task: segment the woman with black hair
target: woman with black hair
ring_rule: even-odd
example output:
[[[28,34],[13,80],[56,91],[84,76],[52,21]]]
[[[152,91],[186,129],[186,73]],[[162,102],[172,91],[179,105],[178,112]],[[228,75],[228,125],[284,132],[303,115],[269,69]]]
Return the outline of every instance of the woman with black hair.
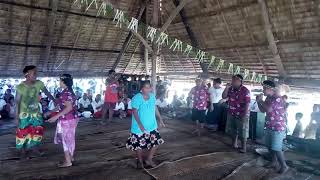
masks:
[[[58,113],[47,121],[53,123],[58,120],[54,142],[56,144],[62,144],[64,152],[65,160],[62,164],[59,164],[59,167],[63,168],[64,167],[68,167],[72,166],[73,157],[75,148],[75,133],[78,121],[76,102],[76,97],[74,93],[72,88],[73,84],[73,77],[69,74],[63,74],[60,78],[60,86],[63,90],[60,95],[58,106],[59,113]]]
[[[126,147],[131,150],[136,152],[137,156],[137,168],[144,168],[144,162],[147,166],[154,167],[156,166],[153,161],[153,157],[155,153],[158,146],[164,143],[164,141],[161,137],[158,131],[158,127],[164,127],[164,123],[156,106],[156,96],[152,93],[152,89],[149,81],[145,81],[142,85],[140,93],[136,94],[133,98],[131,103],[132,107],[133,116],[132,117],[131,134],[127,142]]]

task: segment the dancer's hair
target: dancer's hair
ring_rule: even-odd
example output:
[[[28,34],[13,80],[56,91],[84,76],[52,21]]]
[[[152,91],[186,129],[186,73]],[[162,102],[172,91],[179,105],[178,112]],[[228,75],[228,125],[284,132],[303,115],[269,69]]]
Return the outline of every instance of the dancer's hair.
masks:
[[[151,87],[151,84],[149,80],[145,80],[147,81],[143,81],[141,85],[141,91],[142,89],[143,88],[147,85],[150,85]]]
[[[75,95],[75,94],[72,88],[73,84],[73,79],[71,75],[69,74],[62,74],[60,77],[60,79],[67,87],[70,92],[74,95]]]
[[[28,65],[30,66],[25,66],[23,70],[23,74],[27,75],[25,74],[29,73],[27,72],[36,68],[36,66],[32,65]]]

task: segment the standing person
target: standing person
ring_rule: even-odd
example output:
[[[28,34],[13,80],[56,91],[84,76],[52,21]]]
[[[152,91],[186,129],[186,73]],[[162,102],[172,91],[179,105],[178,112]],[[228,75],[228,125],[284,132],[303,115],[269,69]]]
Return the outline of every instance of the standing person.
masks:
[[[164,143],[164,141],[161,137],[159,132],[157,128],[164,127],[164,123],[156,106],[156,98],[152,91],[151,85],[149,81],[145,81],[142,87],[141,92],[137,94],[133,97],[131,105],[132,105],[133,111],[131,130],[131,134],[127,142],[126,147],[131,150],[136,152],[137,158],[137,168],[144,168],[144,161],[147,166],[155,167],[156,166],[153,161],[153,157],[156,151],[158,146]]]
[[[231,133],[233,140],[233,147],[238,149],[238,136],[241,142],[241,147],[240,152],[245,154],[246,150],[246,142],[248,137],[249,131],[249,118],[250,112],[249,108],[250,102],[250,92],[243,84],[243,79],[242,75],[234,75],[232,78],[232,84],[227,84],[222,96],[224,99],[228,98],[228,104],[227,127],[226,129],[228,133]]]
[[[106,81],[107,88],[106,89],[105,95],[105,99],[103,111],[103,117],[102,121],[103,125],[105,120],[106,120],[106,115],[108,112],[109,116],[108,123],[111,123],[113,116],[115,107],[119,97],[118,96],[118,87],[119,89],[118,77],[115,72],[114,70],[110,70],[108,74],[108,78]]]
[[[197,79],[196,82],[196,86],[192,88],[189,94],[189,97],[191,97],[193,101],[192,114],[192,120],[196,122],[196,128],[194,132],[194,133],[198,133],[198,136],[200,136],[200,130],[204,128],[204,122],[205,124],[207,106],[208,106],[209,95],[207,87],[203,84],[203,80],[201,79]]]
[[[72,166],[72,161],[74,160],[75,140],[75,133],[78,121],[76,101],[76,97],[74,93],[72,88],[73,84],[73,77],[69,74],[63,74],[60,78],[60,86],[63,90],[60,95],[58,107],[60,111],[54,116],[49,119],[48,122],[53,123],[58,120],[54,141],[55,144],[62,144],[63,148],[64,154],[65,159],[63,163],[58,165],[60,168],[68,167]]]
[[[283,145],[283,141],[286,135],[285,109],[285,103],[283,100],[283,98],[276,93],[277,88],[274,82],[269,80],[267,80],[262,83],[263,87],[263,92],[265,96],[268,96],[264,102],[261,94],[257,99],[259,107],[261,111],[266,113],[266,121],[265,125],[266,133],[266,143],[272,155],[272,161],[269,167],[277,167],[277,161],[280,165],[280,169],[278,172],[282,174],[286,172],[289,169],[285,161],[284,154],[282,150]]]
[[[39,102],[40,101],[38,97],[40,91],[44,92],[48,98],[54,100],[52,96],[48,91],[45,86],[43,82],[37,79],[37,70],[36,66],[26,66],[23,70],[24,75],[26,80],[22,82],[16,88],[16,114],[15,119],[17,127],[16,136],[16,147],[22,154],[26,154],[31,151],[39,155],[43,155],[42,154],[37,147],[41,144],[43,133],[43,118],[40,113]]]
[[[222,94],[224,90],[223,89],[221,86],[222,81],[221,80],[220,78],[217,78],[213,80],[213,85],[210,89],[209,87],[210,101],[208,116],[207,116],[209,121],[212,125],[212,130],[216,131],[220,122],[222,115],[222,111],[221,107],[220,100],[222,100]]]

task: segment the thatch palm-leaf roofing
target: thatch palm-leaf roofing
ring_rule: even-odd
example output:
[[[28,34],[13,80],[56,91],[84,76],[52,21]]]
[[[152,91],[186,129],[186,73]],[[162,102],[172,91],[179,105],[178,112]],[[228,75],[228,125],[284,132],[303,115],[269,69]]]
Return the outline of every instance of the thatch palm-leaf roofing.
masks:
[[[313,83],[320,78],[319,72],[320,68],[320,27],[319,0],[264,0],[270,25],[266,27],[260,0],[192,0],[183,8],[170,25],[166,32],[172,37],[193,45],[228,62],[256,72],[270,76],[277,77],[284,72],[288,79],[299,79]],[[65,71],[77,76],[100,76],[116,65],[116,71],[131,74],[140,74],[145,73],[144,48],[141,42],[133,35],[128,41],[129,30],[117,28],[111,18],[96,17],[97,10],[91,9],[87,12],[80,8],[73,6],[73,0],[58,0],[56,11],[52,6],[53,0],[0,0],[0,76],[19,76],[22,68],[27,64],[36,64],[43,75],[55,75]],[[203,72],[199,63],[195,58],[171,51],[168,47],[163,47],[158,63],[159,73],[178,73],[185,74]],[[116,7],[122,10],[130,16],[138,18],[145,1],[141,0],[110,0]],[[161,21],[162,25],[178,5],[180,0],[161,0]],[[275,59],[266,28],[270,28],[280,59]],[[152,1],[147,6],[148,17],[152,17]],[[279,63],[283,66],[284,70],[279,73]],[[142,17],[140,20],[150,25],[150,19],[147,23]]]

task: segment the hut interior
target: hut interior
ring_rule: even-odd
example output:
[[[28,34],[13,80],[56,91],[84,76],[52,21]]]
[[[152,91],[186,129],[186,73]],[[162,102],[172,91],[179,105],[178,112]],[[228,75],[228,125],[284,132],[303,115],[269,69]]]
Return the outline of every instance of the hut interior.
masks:
[[[209,78],[220,77],[225,83],[229,82],[233,74],[237,72],[245,75],[245,85],[250,87],[252,99],[262,92],[262,77],[274,80],[282,85],[282,91],[289,96],[288,124],[291,135],[296,123],[295,114],[300,111],[304,114],[303,125],[305,129],[309,126],[313,104],[320,104],[320,60],[320,0],[0,0],[0,85],[4,86],[8,82],[20,82],[23,77],[22,69],[27,65],[36,65],[39,77],[48,82],[56,82],[56,78],[65,73],[71,74],[77,84],[86,84],[84,89],[90,87],[92,81],[98,82],[96,92],[105,90],[104,80],[111,69],[130,78],[150,76],[155,88],[157,75],[171,82],[168,95],[171,103],[174,95],[187,96],[194,84],[194,80],[200,75]],[[117,119],[109,126],[104,126],[92,118],[81,118],[76,135],[76,160],[73,167],[62,169],[57,168],[56,163],[63,157],[61,148],[53,145],[54,125],[45,122],[46,129],[42,148],[45,152],[45,156],[26,159],[18,157],[15,147],[15,126],[12,120],[0,120],[0,179],[200,179],[320,179],[319,157],[320,143],[316,138],[303,138],[287,137],[284,149],[290,170],[282,175],[264,167],[269,158],[263,145],[263,119],[255,115],[256,120],[250,124],[250,137],[247,154],[242,155],[231,148],[231,139],[222,132],[205,131],[200,138],[190,133],[193,129],[192,121],[178,113],[170,111],[162,114],[167,126],[160,130],[166,142],[160,147],[155,159],[159,165],[154,168],[141,170],[135,169],[135,158],[125,145],[129,133],[131,118]],[[151,40],[150,31],[152,27],[168,36],[168,42],[157,37]],[[121,24],[117,12],[123,12],[128,22]],[[135,19],[138,23],[137,30],[131,27]],[[188,47],[192,47],[192,51],[189,55]],[[180,110],[188,114],[189,109]],[[260,74],[260,81],[255,79]]]

